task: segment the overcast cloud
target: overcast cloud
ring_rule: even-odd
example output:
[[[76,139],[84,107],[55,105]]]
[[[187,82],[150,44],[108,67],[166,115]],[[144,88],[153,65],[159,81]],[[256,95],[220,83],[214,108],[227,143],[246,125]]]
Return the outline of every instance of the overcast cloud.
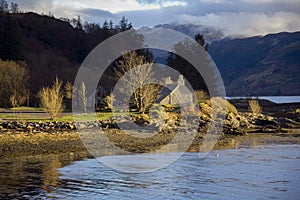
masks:
[[[12,1],[18,3],[21,10],[28,11],[33,11],[39,13],[51,13],[58,17],[67,17],[71,18],[79,15],[85,20],[102,24],[105,19],[118,22],[122,16],[126,16],[133,24],[137,28],[143,26],[153,26],[158,24],[175,22],[180,23],[190,23],[198,25],[207,25],[222,29],[226,35],[245,35],[249,36],[256,35],[263,35],[276,32],[287,31],[291,32],[300,30],[300,0],[14,0]]]

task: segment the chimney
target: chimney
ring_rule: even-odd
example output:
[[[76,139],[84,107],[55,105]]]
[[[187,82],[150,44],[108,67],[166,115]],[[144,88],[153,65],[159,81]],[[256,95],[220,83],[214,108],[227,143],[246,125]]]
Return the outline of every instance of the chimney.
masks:
[[[185,81],[183,77],[183,75],[179,75],[178,81],[178,85],[183,86],[185,85]]]
[[[165,83],[166,85],[171,84],[173,83],[171,79],[171,77],[167,77],[165,80]]]

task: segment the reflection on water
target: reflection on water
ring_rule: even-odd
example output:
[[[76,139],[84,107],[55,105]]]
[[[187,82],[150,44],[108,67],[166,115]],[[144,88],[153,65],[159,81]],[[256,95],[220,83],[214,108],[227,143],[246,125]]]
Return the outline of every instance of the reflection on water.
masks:
[[[29,199],[33,198],[42,199],[50,198],[61,199],[266,199],[270,198],[279,199],[300,199],[300,144],[293,145],[268,145],[228,150],[219,150],[211,152],[207,158],[199,160],[198,153],[186,153],[175,163],[163,169],[151,173],[133,174],[119,173],[101,164],[95,159],[88,159],[72,162],[86,157],[87,155],[63,154],[39,157],[30,157],[17,159],[9,161],[1,161],[0,166],[1,171],[0,178],[0,199],[11,199],[16,198]],[[162,158],[173,153],[165,153],[156,155]]]
[[[0,199],[16,199],[20,198],[24,199],[31,197],[36,197],[49,196],[46,194],[53,192],[59,187],[60,183],[59,173],[57,169],[69,164],[74,161],[83,159],[87,157],[87,152],[80,152],[75,154],[73,153],[67,153],[57,154],[20,157],[16,158],[4,159],[0,161]]]

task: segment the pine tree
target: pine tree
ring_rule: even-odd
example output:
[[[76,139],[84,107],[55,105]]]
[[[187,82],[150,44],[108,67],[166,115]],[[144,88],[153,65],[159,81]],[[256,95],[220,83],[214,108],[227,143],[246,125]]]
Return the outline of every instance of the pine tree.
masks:
[[[126,17],[124,15],[119,23],[119,27],[121,32],[128,30],[130,30],[134,27],[132,27],[132,23],[130,22],[129,24],[128,19],[124,18]]]

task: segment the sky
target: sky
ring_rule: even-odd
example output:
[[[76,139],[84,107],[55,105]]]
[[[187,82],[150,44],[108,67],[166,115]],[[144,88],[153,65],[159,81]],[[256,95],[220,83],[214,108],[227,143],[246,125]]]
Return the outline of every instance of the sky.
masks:
[[[263,35],[270,33],[275,33],[285,31],[291,32],[300,31],[300,0],[12,0],[17,3],[21,11],[32,11],[47,14],[50,12],[56,17],[66,17],[71,18],[79,16],[86,21],[102,24],[104,20],[111,20],[116,23],[124,16],[137,28],[144,26],[149,26],[151,27],[155,25],[175,22],[180,24],[189,23],[197,25],[203,25],[212,26],[222,30],[226,36],[231,35],[242,35],[246,36]]]

